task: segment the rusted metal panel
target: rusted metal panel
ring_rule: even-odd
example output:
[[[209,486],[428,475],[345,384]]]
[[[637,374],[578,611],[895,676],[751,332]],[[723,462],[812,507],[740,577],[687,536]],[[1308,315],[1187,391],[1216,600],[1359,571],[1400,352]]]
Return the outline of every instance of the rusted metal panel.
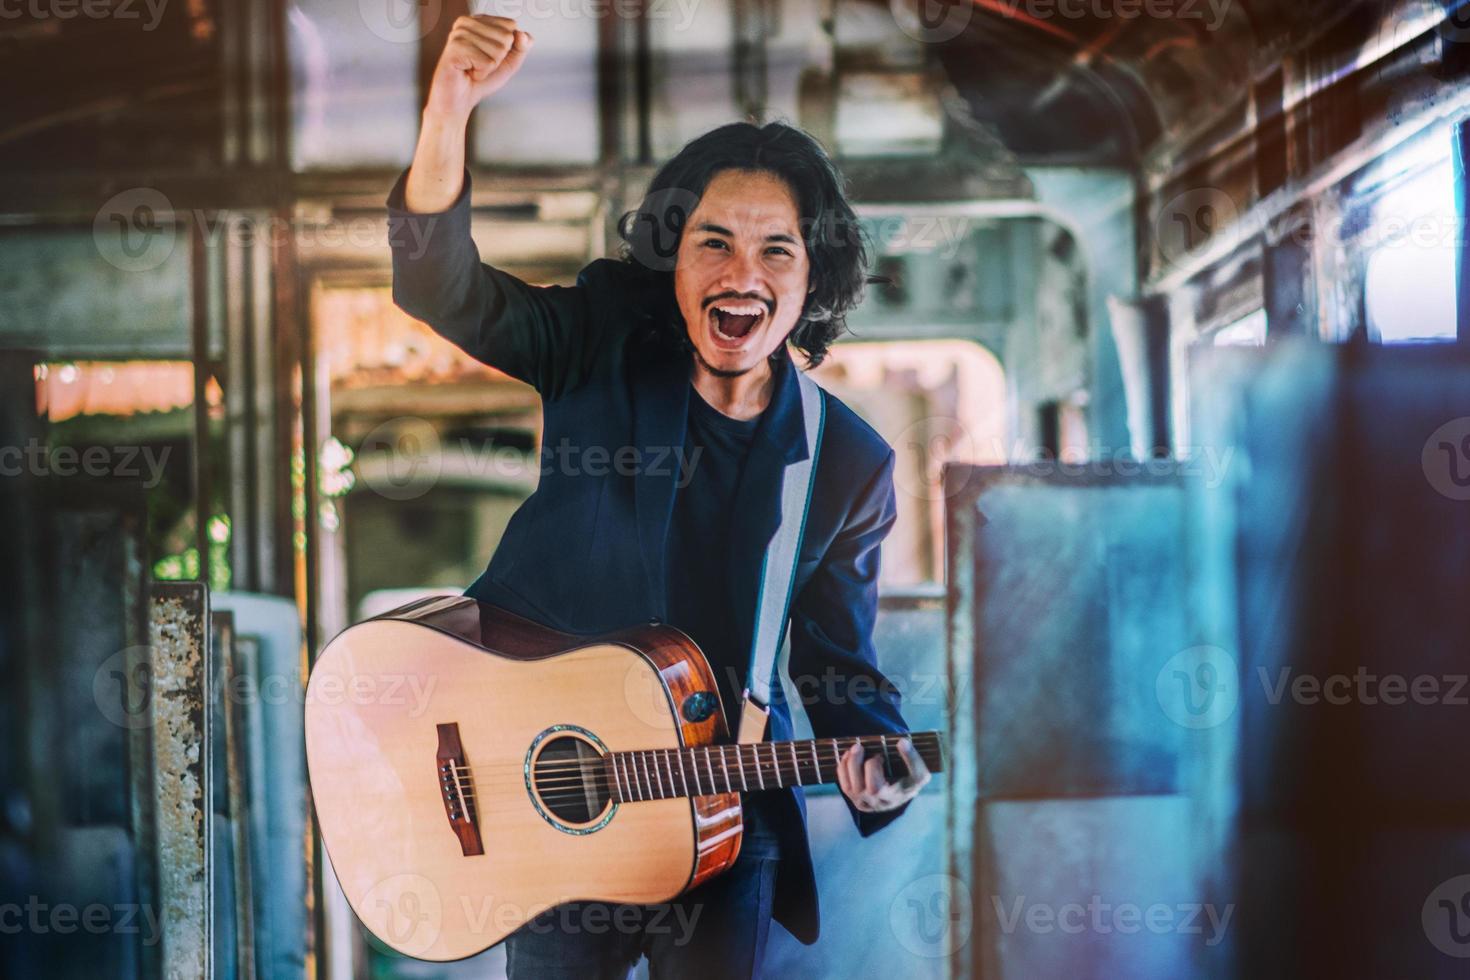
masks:
[[[212,891],[212,766],[206,706],[211,685],[208,587],[198,582],[155,583],[152,590],[151,646],[152,724],[154,763],[155,832],[163,958],[162,975],[169,980],[195,980],[214,977]]]
[[[946,796],[946,832],[947,872],[951,881],[963,884],[973,896],[973,869],[976,859],[977,820],[979,811],[979,778],[974,747],[979,735],[975,698],[951,697],[947,727],[950,734],[949,780]],[[949,692],[968,691],[973,681],[973,653],[976,644],[974,619],[969,608],[974,592],[975,533],[980,513],[973,507],[955,505],[952,494],[947,492],[945,514],[948,597],[946,605],[946,685]],[[980,976],[977,946],[968,934],[953,943],[948,961],[948,978],[970,978]],[[947,491],[952,482],[962,488],[969,470],[955,474],[948,469],[943,473]]]
[[[39,646],[36,640],[42,626],[45,591],[35,564],[22,561],[0,562],[0,675],[11,681],[0,687],[0,736],[15,754],[5,767],[0,768],[0,793],[27,813],[33,813],[37,802],[30,795],[34,787],[28,785],[32,763],[24,733],[29,712],[28,684],[17,682],[31,675],[31,652]],[[40,435],[41,427],[35,408],[33,369],[40,355],[24,351],[0,351],[0,446],[24,446]],[[23,468],[15,476],[0,481],[0,533],[12,554],[23,556],[36,553],[40,531],[34,519],[40,494],[35,476]],[[0,831],[8,841],[11,830],[32,842],[31,832],[45,829],[22,819]]]
[[[214,745],[215,780],[214,809],[227,820],[231,889],[219,892],[224,903],[216,909],[216,919],[227,915],[232,923],[233,958],[220,960],[222,974],[244,979],[255,978],[253,894],[248,779],[246,764],[247,741],[244,702],[248,695],[238,680],[236,665],[236,631],[233,612],[212,612],[214,688],[209,726]]]
[[[151,803],[151,787],[142,783],[151,763],[146,752],[146,694],[125,690],[140,680],[127,666],[146,656],[145,547],[146,506],[139,487],[66,480],[48,490],[51,573],[55,576],[54,606],[56,646],[45,655],[60,662],[63,687],[53,692],[53,716],[64,734],[63,769],[87,771],[87,779],[61,780],[67,794],[57,900],[82,908],[94,905],[136,909],[135,922],[124,923],[120,915],[113,931],[66,937],[49,967],[59,976],[81,976],[88,962],[114,962],[118,976],[150,976],[158,960],[147,923],[155,916],[151,831],[143,822]]]
[[[1183,485],[1176,477],[1141,474],[1135,477],[1107,474],[1114,461],[1100,461],[1069,476],[1056,466],[969,468],[969,484],[952,502],[953,509],[973,509],[967,523],[975,538],[969,593],[956,593],[954,615],[974,618],[972,647],[951,651],[974,682],[959,689],[978,699],[978,751],[985,798],[1075,796],[1172,792],[1176,788],[1176,760],[1185,729],[1159,716],[1154,680],[1165,659],[1192,643],[1181,564]],[[1150,467],[1179,469],[1182,464],[1156,459]]]
[[[257,971],[262,978],[289,980],[307,977],[311,968],[308,955],[312,889],[307,858],[310,835],[306,794],[303,717],[300,698],[304,690],[302,629],[294,602],[280,597],[223,592],[211,595],[211,608],[232,610],[235,621],[235,667],[245,739],[241,739],[249,798],[248,810],[255,926],[254,949]]]
[[[0,233],[0,295],[6,296],[6,309],[0,312],[0,345],[34,347],[49,359],[134,356],[165,358],[187,354],[187,252],[178,245],[178,227],[162,214],[154,216],[157,194],[143,187],[112,196],[96,213],[100,231],[47,228],[7,229]]]
[[[45,946],[46,975],[81,976],[90,962],[114,962],[118,976],[145,975],[151,955],[146,922],[153,913],[148,838],[135,823],[139,802],[134,776],[138,768],[132,749],[140,716],[125,714],[132,704],[123,699],[121,668],[140,651],[146,629],[143,564],[146,511],[142,488],[129,482],[53,476],[44,486],[43,539],[50,546],[29,558],[48,579],[46,645],[35,651],[49,667],[36,673],[46,691],[31,719],[31,737],[44,745],[49,768],[44,776],[60,788],[59,848],[50,864],[53,908],[100,906],[137,911],[131,923],[114,920],[115,929],[67,935],[38,932],[30,940]]]
[[[1168,461],[1134,462],[1109,459],[1075,466],[952,467],[946,470],[950,604],[950,683],[955,693],[952,718],[951,872],[972,897],[973,932],[951,959],[954,976],[1201,976],[1189,936],[1178,933],[1126,937],[1098,929],[1079,936],[1015,928],[1015,914],[1087,904],[1093,894],[1118,907],[1193,900],[1201,887],[1194,875],[1185,774],[1198,740],[1185,710],[1168,699],[1176,658],[1212,638],[1194,634],[1184,560],[1184,465]]]
[[[157,865],[150,857],[156,853],[156,832],[154,802],[153,740],[148,722],[151,717],[151,648],[141,643],[147,624],[146,586],[141,575],[133,597],[139,610],[138,642],[130,644],[123,654],[118,681],[122,717],[128,719],[128,769],[131,831],[135,849],[135,863],[139,902],[143,909],[150,910],[157,920]],[[161,976],[161,952],[157,944],[145,942],[142,952],[142,975],[151,978]]]
[[[107,962],[110,977],[146,977],[148,918],[152,912],[147,875],[138,858],[150,852],[130,817],[137,797],[129,783],[136,769],[129,749],[134,732],[118,715],[114,675],[147,634],[143,568],[145,508],[141,489],[124,480],[62,475],[30,454],[55,447],[35,413],[34,353],[0,352],[0,446],[22,448],[0,479],[0,534],[8,559],[0,569],[0,769],[0,794],[6,813],[0,821],[0,895],[15,903],[0,945],[0,976],[86,976],[96,963]]]
[[[1234,442],[1247,463],[1207,503],[1214,520],[1206,547],[1217,556],[1208,592],[1233,599],[1240,737],[1231,856],[1237,894],[1241,976],[1450,978],[1465,976],[1464,898],[1470,891],[1470,790],[1457,749],[1464,746],[1466,727],[1466,644],[1470,615],[1464,596],[1470,560],[1470,359],[1457,344],[1378,347],[1290,343],[1259,351],[1210,351],[1197,362],[1194,408],[1205,440]]]
[[[1456,258],[1457,276],[1456,304],[1457,338],[1460,345],[1470,345],[1470,248],[1466,247],[1470,239],[1470,210],[1461,205],[1457,218]],[[1467,162],[1470,158],[1470,119],[1462,119],[1457,122],[1454,130],[1456,195],[1461,201],[1470,199],[1470,171],[1467,167]]]

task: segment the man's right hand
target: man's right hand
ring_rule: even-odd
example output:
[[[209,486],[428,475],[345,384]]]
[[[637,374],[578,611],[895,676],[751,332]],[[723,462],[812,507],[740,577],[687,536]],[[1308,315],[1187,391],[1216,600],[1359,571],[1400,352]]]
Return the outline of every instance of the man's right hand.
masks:
[[[403,195],[408,211],[424,213],[443,211],[451,206],[460,194],[465,157],[466,126],[471,112],[484,97],[504,86],[519,69],[534,41],[529,33],[517,29],[514,19],[485,15],[457,17],[434,72],[413,159]]]
[[[450,124],[464,124],[475,106],[488,95],[504,86],[519,69],[533,43],[532,35],[517,28],[514,19],[485,15],[456,17],[434,72],[424,113]]]

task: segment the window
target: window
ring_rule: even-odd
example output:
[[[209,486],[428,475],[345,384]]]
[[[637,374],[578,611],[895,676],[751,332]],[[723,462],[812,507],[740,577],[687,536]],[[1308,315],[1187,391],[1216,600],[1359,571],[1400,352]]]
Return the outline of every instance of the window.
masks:
[[[298,170],[404,166],[411,159],[419,124],[418,80],[419,42],[423,34],[418,6],[410,0],[382,0],[376,3],[349,4],[318,0],[300,0],[288,7],[289,50],[292,73],[293,167]]]
[[[1370,246],[1364,281],[1367,328],[1371,339],[1385,344],[1453,339],[1456,335],[1456,241],[1459,224],[1454,202],[1453,175],[1447,158],[1381,197],[1374,207]]]
[[[1264,309],[1259,309],[1220,328],[1211,335],[1211,340],[1214,346],[1263,346],[1266,340],[1267,330],[1267,318]]]
[[[898,522],[884,546],[880,589],[905,589],[943,581],[944,508],[946,497],[941,474],[946,463],[1000,464],[1020,448],[1011,442],[1005,371],[990,349],[967,339],[842,342],[835,345],[813,376],[875,427],[896,451],[894,478],[899,512]],[[1062,405],[1058,421],[1063,449],[1076,432]]]

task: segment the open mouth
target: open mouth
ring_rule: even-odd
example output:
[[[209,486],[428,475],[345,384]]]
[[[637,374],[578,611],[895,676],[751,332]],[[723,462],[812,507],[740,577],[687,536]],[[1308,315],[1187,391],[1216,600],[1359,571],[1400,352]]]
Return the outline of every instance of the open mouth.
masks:
[[[716,303],[711,307],[708,316],[711,333],[717,345],[725,349],[740,349],[768,315],[767,308],[762,304],[750,301]]]

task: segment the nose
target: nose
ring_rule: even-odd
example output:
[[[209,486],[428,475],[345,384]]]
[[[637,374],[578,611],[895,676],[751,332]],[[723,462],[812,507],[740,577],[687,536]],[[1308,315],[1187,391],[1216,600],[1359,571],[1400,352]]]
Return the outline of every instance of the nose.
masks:
[[[736,252],[724,265],[719,282],[720,290],[764,298],[768,293],[763,287],[763,274],[759,261],[743,252]]]

